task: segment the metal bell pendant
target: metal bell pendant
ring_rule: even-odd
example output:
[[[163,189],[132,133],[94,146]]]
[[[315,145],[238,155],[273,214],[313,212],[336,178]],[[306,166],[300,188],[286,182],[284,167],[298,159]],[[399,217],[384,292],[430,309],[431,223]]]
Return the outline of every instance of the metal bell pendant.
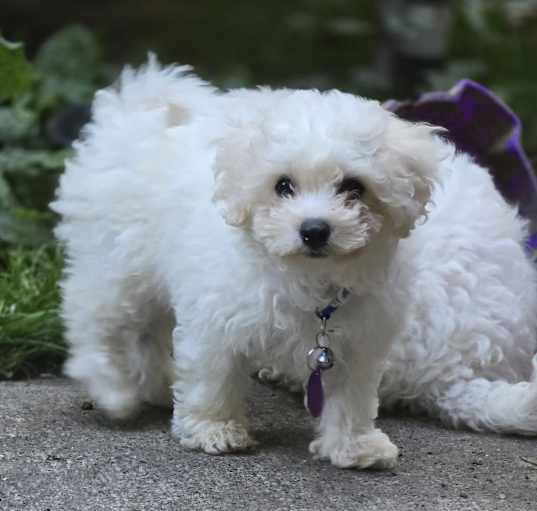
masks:
[[[334,364],[334,355],[332,351],[329,347],[323,346],[318,346],[308,351],[308,365],[311,370],[314,371],[318,369],[324,370],[332,368]]]

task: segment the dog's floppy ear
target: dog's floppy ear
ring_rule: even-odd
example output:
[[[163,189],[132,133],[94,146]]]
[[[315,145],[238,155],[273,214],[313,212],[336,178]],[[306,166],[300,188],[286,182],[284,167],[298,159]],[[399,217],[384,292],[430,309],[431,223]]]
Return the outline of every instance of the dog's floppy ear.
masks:
[[[246,130],[240,129],[229,130],[226,136],[218,140],[214,168],[215,186],[213,196],[213,200],[217,205],[226,223],[237,227],[246,224],[250,216],[250,204],[247,198],[246,179],[254,170],[255,166],[252,160],[251,139],[245,136]]]
[[[375,156],[375,166],[379,166],[379,175],[384,176],[383,182],[379,184],[378,197],[384,205],[393,223],[393,228],[396,234],[402,238],[407,237],[418,219],[426,213],[426,206],[430,198],[433,186],[438,177],[441,160],[447,157],[450,148],[438,140],[437,134],[444,129],[421,123],[410,123],[390,114],[382,144]]]

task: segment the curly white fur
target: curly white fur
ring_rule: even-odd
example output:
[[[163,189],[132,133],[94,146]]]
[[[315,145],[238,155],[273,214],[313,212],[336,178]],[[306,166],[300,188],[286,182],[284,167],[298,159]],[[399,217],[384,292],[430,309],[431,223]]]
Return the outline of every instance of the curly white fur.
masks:
[[[85,382],[96,401],[114,417],[127,417],[143,402],[170,403],[174,395],[173,431],[184,445],[214,453],[242,449],[251,446],[243,400],[251,370],[269,365],[297,382],[308,378],[305,355],[313,343],[317,325],[313,310],[331,300],[341,286],[353,289],[352,299],[334,316],[336,367],[325,373],[326,404],[310,451],[343,467],[394,466],[398,449],[375,426],[378,386],[385,405],[403,402],[465,426],[523,433],[537,433],[537,383],[528,381],[535,347],[536,275],[522,248],[526,225],[497,193],[487,172],[437,138],[432,127],[402,122],[374,102],[336,91],[242,90],[221,94],[180,67],[161,69],[153,59],[142,71],[126,70],[117,87],[97,93],[92,118],[64,174],[53,209],[64,217],[55,232],[66,247],[68,264],[63,285],[65,322],[71,350],[66,373]],[[325,257],[311,258],[298,232],[303,220],[322,217],[332,229]],[[366,192],[353,200],[336,190],[344,177],[359,178]],[[282,174],[294,179],[295,196],[280,198],[273,189]]]

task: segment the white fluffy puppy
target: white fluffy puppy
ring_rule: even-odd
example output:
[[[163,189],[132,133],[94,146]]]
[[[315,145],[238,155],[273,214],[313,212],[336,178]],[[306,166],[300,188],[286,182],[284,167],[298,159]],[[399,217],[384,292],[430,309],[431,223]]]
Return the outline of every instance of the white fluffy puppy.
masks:
[[[537,430],[537,383],[509,384],[529,376],[535,344],[536,274],[523,252],[524,224],[496,192],[488,174],[435,136],[432,128],[401,121],[374,102],[336,91],[240,90],[221,95],[182,68],[160,69],[154,61],[139,72],[125,71],[117,87],[97,93],[92,118],[64,174],[53,209],[64,217],[56,232],[66,247],[68,262],[63,286],[65,319],[70,350],[66,373],[84,382],[99,405],[116,418],[132,415],[142,402],[171,404],[173,391],[174,412],[172,430],[185,446],[216,453],[248,448],[253,442],[248,433],[244,399],[251,371],[265,365],[301,383],[310,375],[305,356],[314,345],[319,323],[314,311],[330,302],[341,288],[351,289],[351,298],[334,314],[331,344],[337,363],[323,374],[326,403],[310,451],[340,467],[391,467],[397,462],[397,449],[374,424],[378,407],[378,388],[392,344],[396,342],[381,389],[389,404],[403,400],[472,426],[530,433]],[[427,206],[433,192],[435,205]]]

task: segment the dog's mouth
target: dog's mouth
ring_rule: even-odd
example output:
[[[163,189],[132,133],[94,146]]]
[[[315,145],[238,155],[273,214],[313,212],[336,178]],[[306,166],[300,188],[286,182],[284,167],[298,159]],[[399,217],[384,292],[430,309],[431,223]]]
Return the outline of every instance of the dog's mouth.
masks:
[[[321,258],[328,257],[328,253],[324,250],[311,250],[311,249],[306,252],[305,253],[306,256],[312,258]]]

